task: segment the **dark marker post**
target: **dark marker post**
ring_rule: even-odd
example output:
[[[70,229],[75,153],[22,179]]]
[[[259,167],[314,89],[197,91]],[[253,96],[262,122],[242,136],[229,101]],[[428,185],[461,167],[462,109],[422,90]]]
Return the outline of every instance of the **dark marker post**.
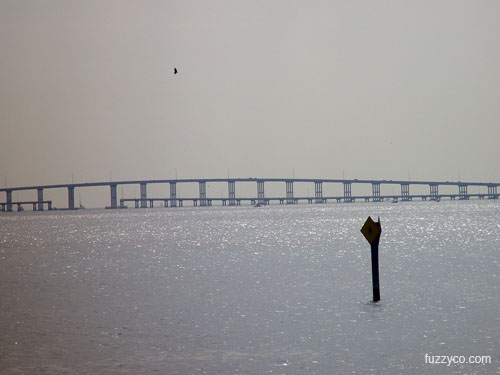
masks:
[[[380,218],[378,218],[378,222],[374,222],[369,216],[361,230],[362,233],[370,244],[371,246],[372,279],[373,291],[373,301],[376,302],[380,301],[379,273],[378,256],[378,248],[380,239],[381,231],[381,227]]]
[[[371,250],[372,272],[373,298],[374,302],[380,301],[379,273],[378,254],[378,250],[381,232],[380,218],[378,218],[378,222],[375,223],[380,230],[376,238],[371,244]]]

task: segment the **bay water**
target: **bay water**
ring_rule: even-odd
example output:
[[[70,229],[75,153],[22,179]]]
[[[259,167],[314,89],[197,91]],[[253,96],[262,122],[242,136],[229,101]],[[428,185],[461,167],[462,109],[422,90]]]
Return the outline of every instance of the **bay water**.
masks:
[[[0,213],[0,374],[455,374],[500,374],[500,202],[492,200],[476,201],[462,201],[296,205],[256,207],[209,207]],[[379,253],[381,302],[372,303],[370,246],[359,231],[368,216],[381,219],[382,231]],[[489,356],[492,363],[428,363],[437,356]]]

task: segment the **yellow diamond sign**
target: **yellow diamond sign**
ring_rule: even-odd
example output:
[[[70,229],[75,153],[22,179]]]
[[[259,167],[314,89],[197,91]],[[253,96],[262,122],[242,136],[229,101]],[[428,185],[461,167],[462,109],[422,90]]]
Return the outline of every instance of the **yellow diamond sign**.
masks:
[[[380,227],[372,220],[370,215],[361,229],[361,232],[369,243],[372,244],[380,233],[381,231]]]

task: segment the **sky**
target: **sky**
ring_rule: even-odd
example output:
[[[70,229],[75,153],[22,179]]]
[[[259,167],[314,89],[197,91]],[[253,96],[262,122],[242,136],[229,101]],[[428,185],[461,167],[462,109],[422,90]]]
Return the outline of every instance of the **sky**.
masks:
[[[0,185],[9,187],[91,181],[184,178],[248,177],[276,177],[441,180],[500,182],[499,154],[500,126],[500,2],[492,0],[392,1],[217,1],[0,0]],[[87,200],[108,200],[109,190],[88,193]],[[126,196],[136,195],[140,187],[127,188]],[[37,193],[25,192],[24,200]]]

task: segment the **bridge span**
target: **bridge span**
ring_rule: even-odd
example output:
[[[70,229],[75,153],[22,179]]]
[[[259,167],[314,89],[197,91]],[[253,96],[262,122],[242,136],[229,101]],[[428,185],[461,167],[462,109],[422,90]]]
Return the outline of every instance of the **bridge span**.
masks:
[[[172,179],[108,181],[80,183],[11,187],[0,188],[0,192],[5,192],[5,201],[0,203],[1,211],[13,212],[13,205],[33,204],[34,210],[43,211],[48,201],[44,200],[44,190],[53,189],[67,189],[67,209],[75,209],[75,189],[82,189],[91,187],[108,186],[110,190],[110,205],[105,208],[122,208],[127,201],[134,202],[135,206],[140,208],[153,207],[155,201],[161,201],[165,207],[174,207],[183,206],[183,201],[190,201],[196,206],[211,206],[213,202],[220,201],[222,205],[236,206],[244,202],[266,205],[274,201],[283,204],[295,204],[301,201],[309,203],[343,202],[350,203],[359,200],[379,202],[388,199],[407,201],[415,199],[438,201],[444,198],[466,200],[472,198],[485,199],[499,199],[498,187],[500,183],[489,182],[433,181],[372,180],[368,179],[315,179],[293,178],[206,178],[202,179]],[[139,185],[140,191],[140,198],[122,198],[118,206],[117,187],[121,185]],[[227,183],[228,198],[219,197],[217,198],[207,197],[206,187],[208,183]],[[236,197],[236,183],[251,182],[256,184],[256,195],[252,197]],[[183,184],[198,184],[199,193],[198,197],[184,198],[179,198],[177,192],[177,186]],[[153,184],[169,184],[169,197],[152,197],[147,196],[147,186]],[[265,197],[265,183],[284,183],[284,195],[276,197]],[[32,190],[37,192],[37,201],[15,202],[12,198],[14,191],[25,191]],[[294,195],[294,186],[298,183],[314,184],[314,196],[307,197]],[[323,184],[338,184],[343,185],[343,195],[337,196],[323,196]],[[371,185],[372,195],[352,195],[352,186],[357,184]],[[388,195],[381,195],[381,185],[399,185],[401,193]],[[410,194],[410,186],[429,186],[429,194]],[[453,186],[457,188],[457,194],[439,194],[439,186]],[[477,193],[473,194],[468,192],[469,187],[481,187],[486,189],[487,193]],[[53,205],[49,205],[47,209],[51,209]]]

